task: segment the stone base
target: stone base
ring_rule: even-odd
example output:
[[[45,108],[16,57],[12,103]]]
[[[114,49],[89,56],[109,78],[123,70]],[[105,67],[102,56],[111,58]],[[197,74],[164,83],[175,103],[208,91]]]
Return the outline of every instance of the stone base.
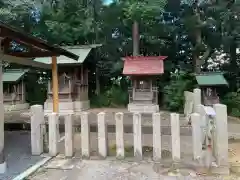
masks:
[[[59,115],[64,114],[73,114],[77,112],[81,112],[82,111],[90,108],[90,104],[89,100],[85,101],[60,101],[59,104]],[[50,101],[46,101],[44,104],[44,112],[45,114],[49,114],[53,112],[53,103]]]
[[[131,103],[129,104],[128,105],[128,111],[135,113],[139,112],[140,113],[152,113],[159,112],[159,106],[155,104],[141,104]]]
[[[7,169],[7,165],[5,161],[4,163],[0,164],[0,174],[4,174],[5,173]]]
[[[12,104],[14,105],[8,104],[4,104],[4,110],[5,112],[14,111],[18,111],[25,110],[29,109],[29,104],[28,103],[24,103],[22,104]]]

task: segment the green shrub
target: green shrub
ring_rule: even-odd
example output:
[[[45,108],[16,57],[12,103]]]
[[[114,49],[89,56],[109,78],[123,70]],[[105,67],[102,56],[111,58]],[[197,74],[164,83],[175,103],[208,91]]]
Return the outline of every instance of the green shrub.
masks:
[[[237,92],[230,92],[228,93],[223,97],[221,102],[226,105],[227,105],[228,113],[233,116],[238,117],[240,117],[240,90],[239,88]]]
[[[128,102],[128,93],[127,91],[122,89],[120,86],[116,85],[112,85],[112,87],[108,90],[104,92],[97,96],[93,96],[91,99],[91,106],[94,107],[119,107],[126,106],[126,105]]]
[[[193,89],[195,84],[196,84],[194,76],[192,74],[184,72],[176,72],[178,73],[174,73],[171,75],[171,79],[168,85],[164,87],[163,91],[164,95],[164,106],[167,110],[174,111],[181,111],[183,110],[184,102],[184,91],[189,90],[189,91]]]

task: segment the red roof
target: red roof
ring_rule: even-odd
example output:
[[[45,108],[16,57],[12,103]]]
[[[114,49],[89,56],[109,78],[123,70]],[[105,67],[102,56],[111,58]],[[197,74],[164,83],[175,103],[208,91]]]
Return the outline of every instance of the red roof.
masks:
[[[163,60],[167,58],[167,56],[147,56],[149,57],[141,56],[132,56],[128,57],[125,57],[124,59],[124,63],[123,74],[126,75],[156,75],[163,74],[164,72],[164,65]]]

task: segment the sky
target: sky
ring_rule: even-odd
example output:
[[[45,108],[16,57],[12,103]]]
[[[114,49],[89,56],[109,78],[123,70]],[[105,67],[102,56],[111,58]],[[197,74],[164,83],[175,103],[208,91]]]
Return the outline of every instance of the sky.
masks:
[[[113,1],[111,0],[105,0],[105,4],[107,4],[107,5],[111,3]]]

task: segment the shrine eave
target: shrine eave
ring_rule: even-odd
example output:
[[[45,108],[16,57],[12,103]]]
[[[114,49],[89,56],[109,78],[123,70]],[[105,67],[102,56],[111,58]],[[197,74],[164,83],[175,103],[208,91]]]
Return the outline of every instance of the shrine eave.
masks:
[[[166,56],[147,56],[149,57],[141,56],[130,56],[124,58],[124,64],[123,73],[124,75],[133,76],[149,76],[160,75],[164,73],[164,65],[163,60],[167,58]]]
[[[17,57],[22,58],[30,58],[41,57],[58,56],[63,55],[72,59],[77,60],[78,56],[60,47],[55,45],[51,45],[45,41],[41,39],[35,37],[19,30],[13,27],[8,25],[0,20],[0,34],[2,46],[4,48],[4,52],[3,52],[5,55]],[[18,44],[24,47],[28,51],[21,52],[17,52],[12,50],[11,45],[13,43]],[[8,58],[4,60],[8,61]]]

